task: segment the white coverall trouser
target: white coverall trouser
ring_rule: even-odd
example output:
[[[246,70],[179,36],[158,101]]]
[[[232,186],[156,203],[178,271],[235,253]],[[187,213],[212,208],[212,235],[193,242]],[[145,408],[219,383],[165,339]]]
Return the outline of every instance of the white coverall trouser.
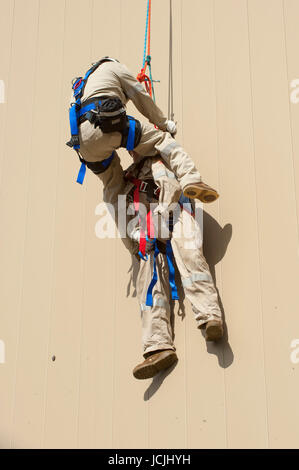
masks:
[[[221,311],[219,306],[217,292],[202,250],[200,227],[195,218],[185,210],[181,210],[177,219],[174,224],[171,240],[172,250],[181,279],[185,295],[191,303],[198,327],[210,320],[221,320]],[[135,255],[139,248],[136,243],[131,240],[132,232],[128,237],[123,240],[132,254],[133,266],[133,272],[137,272],[136,278],[136,291],[140,306],[142,322],[142,335],[143,353],[163,349],[175,349],[173,342],[173,335],[170,316],[170,296],[168,266],[165,254],[159,253],[156,260],[158,279],[152,291],[153,307],[146,306],[146,296],[153,274],[153,251],[146,262]],[[142,180],[152,177],[160,189],[159,204],[166,203],[167,206],[176,202],[181,191],[178,183],[174,175],[159,158],[147,158],[140,170],[134,163],[130,168],[130,173]],[[113,178],[106,172],[99,175],[104,184],[104,201],[113,204],[117,215],[117,199],[119,194],[127,194],[133,189],[133,184],[124,180],[123,173],[118,155],[116,155],[113,164]],[[149,204],[145,193],[140,193],[140,202],[148,208]]]

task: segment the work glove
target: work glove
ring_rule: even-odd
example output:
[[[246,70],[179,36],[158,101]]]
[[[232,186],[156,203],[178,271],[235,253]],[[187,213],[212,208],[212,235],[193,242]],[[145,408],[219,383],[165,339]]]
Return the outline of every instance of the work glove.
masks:
[[[175,135],[177,132],[176,123],[173,121],[172,120],[168,120],[167,123],[166,129],[171,135]]]

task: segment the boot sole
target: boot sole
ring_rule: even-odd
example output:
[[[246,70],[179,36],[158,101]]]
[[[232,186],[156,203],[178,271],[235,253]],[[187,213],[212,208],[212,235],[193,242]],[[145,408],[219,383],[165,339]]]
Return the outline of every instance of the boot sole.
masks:
[[[215,341],[220,340],[223,336],[223,329],[221,325],[212,325],[214,326],[210,326],[206,332],[206,341]]]
[[[184,196],[194,199],[195,198],[199,199],[201,202],[205,203],[209,203],[213,202],[218,199],[219,195],[215,190],[213,190],[201,189],[196,186],[189,185],[183,192]]]
[[[173,365],[178,359],[175,353],[174,353],[165,357],[156,363],[154,363],[150,364],[138,369],[137,371],[133,372],[134,377],[137,379],[146,379],[154,377],[157,373],[164,369],[166,369]]]

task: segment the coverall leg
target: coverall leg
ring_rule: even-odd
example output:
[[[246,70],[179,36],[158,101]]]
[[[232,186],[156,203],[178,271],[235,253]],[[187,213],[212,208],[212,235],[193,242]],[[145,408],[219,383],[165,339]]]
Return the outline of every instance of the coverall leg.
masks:
[[[175,174],[180,184],[181,188],[183,188],[188,184],[199,182],[201,181],[201,176],[199,172],[196,168],[191,158],[178,142],[168,133],[155,128],[152,124],[142,122],[142,134],[140,142],[134,150],[143,157],[146,156],[153,156],[159,154]]]
[[[140,260],[133,256],[133,262],[137,268],[138,272],[136,280],[136,291],[140,306],[142,329],[142,343],[144,356],[149,352],[166,349],[176,350],[173,343],[173,333],[171,323],[170,297],[167,262],[165,254],[159,253],[156,258],[156,266],[158,278],[152,292],[153,306],[146,306],[146,299],[148,288],[152,279],[153,273],[153,253],[149,256],[148,261]]]
[[[190,157],[177,141],[168,133],[155,128],[152,124],[146,123],[142,123],[142,134],[140,142],[134,150],[141,156],[152,156],[160,154],[166,163],[176,175],[182,189],[188,184],[195,183],[201,181],[201,176]],[[117,132],[107,134],[102,132],[99,128],[95,128],[86,120],[80,127],[79,133],[81,145],[80,152],[85,161],[92,162],[96,162],[105,160],[111,155],[113,151],[119,149],[121,142],[121,134]],[[106,169],[105,173],[111,174],[112,170],[111,166]],[[98,175],[101,180],[101,173]]]
[[[180,274],[185,294],[191,303],[194,312],[198,327],[211,320],[217,320],[222,322],[222,314],[219,306],[218,295],[211,275],[210,270],[203,253],[201,239],[202,241],[199,225],[193,216],[185,210],[182,210],[174,227],[171,242],[175,260]],[[184,234],[183,229],[186,231],[186,226],[191,228],[188,235]]]

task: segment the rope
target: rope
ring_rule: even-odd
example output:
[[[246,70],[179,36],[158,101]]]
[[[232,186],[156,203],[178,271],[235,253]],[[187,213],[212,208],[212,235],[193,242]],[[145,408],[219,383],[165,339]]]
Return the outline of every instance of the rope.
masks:
[[[169,3],[169,16],[170,20],[169,29],[169,74],[168,95],[168,119],[172,120],[173,121],[174,120],[173,103],[173,55],[172,53],[173,49],[172,44],[173,46],[172,32],[173,28],[172,17],[172,0],[170,0]]]
[[[148,19],[148,52],[147,50],[149,57],[150,55],[150,47],[151,29],[151,0],[148,0],[148,13],[147,11]]]
[[[143,63],[142,68],[144,68],[145,64],[146,56],[147,38],[148,32],[149,14],[149,0],[148,0],[147,7],[146,23],[145,32],[144,46]]]
[[[147,0],[147,9],[146,18],[145,35],[144,44],[143,63],[142,68],[137,76],[137,80],[142,83],[144,82],[147,93],[152,97],[155,103],[154,82],[152,77],[151,62],[150,48],[151,34],[151,0]],[[148,74],[145,73],[148,66]]]

